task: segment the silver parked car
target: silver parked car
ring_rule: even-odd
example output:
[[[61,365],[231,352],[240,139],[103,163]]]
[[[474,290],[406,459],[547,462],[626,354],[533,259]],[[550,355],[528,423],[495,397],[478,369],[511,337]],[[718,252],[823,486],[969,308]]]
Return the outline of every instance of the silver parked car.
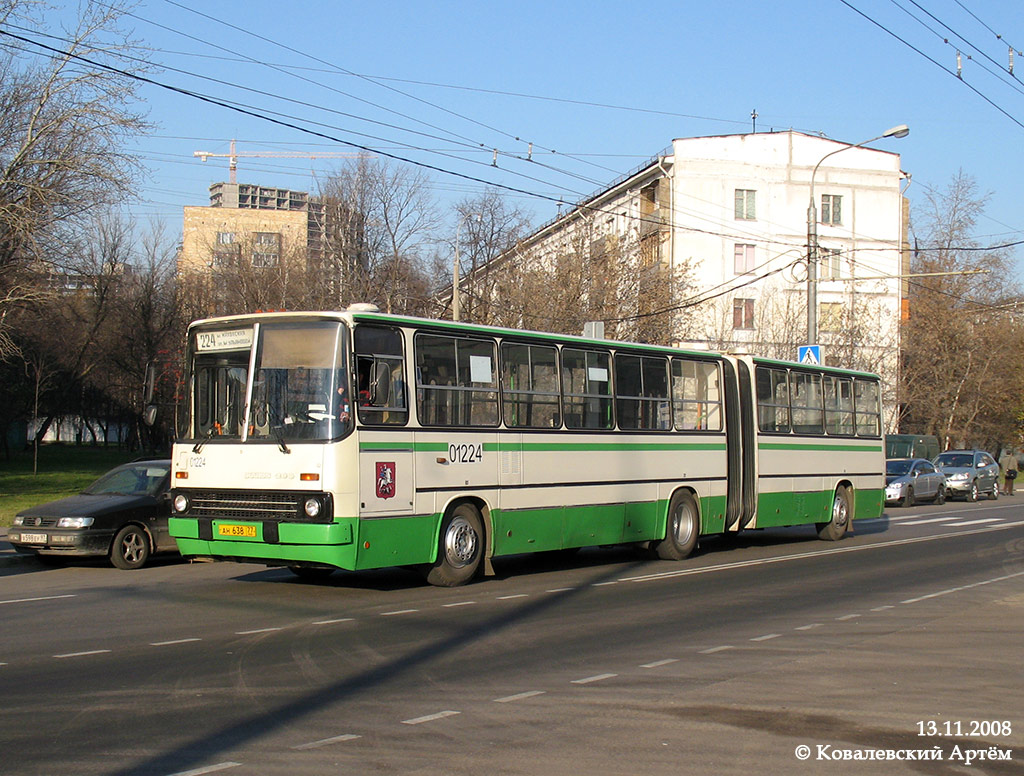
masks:
[[[902,506],[911,506],[918,500],[930,500],[937,504],[945,503],[946,487],[945,475],[937,469],[930,461],[919,458],[899,458],[886,460],[886,487],[885,500],[887,504],[898,504]]]
[[[945,474],[948,496],[961,496],[969,501],[977,501],[980,494],[985,494],[994,500],[999,496],[999,466],[988,452],[980,450],[951,450],[941,453],[935,460],[936,467]]]

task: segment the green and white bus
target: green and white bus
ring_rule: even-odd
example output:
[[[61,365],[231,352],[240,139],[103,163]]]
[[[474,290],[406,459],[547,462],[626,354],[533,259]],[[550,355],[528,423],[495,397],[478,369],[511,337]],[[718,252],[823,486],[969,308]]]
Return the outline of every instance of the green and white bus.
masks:
[[[596,545],[635,544],[677,561],[691,554],[700,536],[769,527],[814,524],[824,539],[839,540],[855,519],[880,517],[884,502],[884,459],[877,375],[761,359],[382,314],[367,304],[341,312],[268,313],[201,320],[189,326],[185,380],[186,398],[173,451],[172,532],[183,555],[286,566],[300,576],[314,578],[342,569],[412,566],[424,569],[431,584],[454,586],[492,570],[493,557]]]

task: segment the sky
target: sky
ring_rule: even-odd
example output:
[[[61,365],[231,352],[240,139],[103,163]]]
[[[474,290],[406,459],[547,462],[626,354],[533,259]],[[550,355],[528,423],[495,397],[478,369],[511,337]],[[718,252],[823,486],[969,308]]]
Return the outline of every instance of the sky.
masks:
[[[143,222],[155,218],[180,234],[183,205],[207,205],[209,184],[228,179],[227,158],[196,159],[197,149],[226,155],[233,137],[240,153],[376,153],[380,159],[419,164],[443,206],[480,193],[487,184],[501,187],[540,224],[558,213],[558,202],[572,203],[594,193],[664,150],[674,138],[794,129],[857,144],[901,123],[911,127],[908,138],[880,140],[871,147],[900,154],[912,209],[921,207],[962,171],[989,200],[974,235],[979,245],[1002,245],[1024,240],[1024,83],[1024,8],[1018,0],[735,0],[727,3],[649,0],[643,3],[565,0],[387,2],[228,0],[141,0],[124,21],[158,67],[153,81],[241,107],[244,113],[149,83],[139,90],[155,130],[136,144],[149,176],[130,214]],[[238,182],[316,191],[317,182],[347,159],[242,158],[238,160]],[[1024,281],[1024,245],[1008,248]],[[1011,45],[1017,74],[1008,73]]]

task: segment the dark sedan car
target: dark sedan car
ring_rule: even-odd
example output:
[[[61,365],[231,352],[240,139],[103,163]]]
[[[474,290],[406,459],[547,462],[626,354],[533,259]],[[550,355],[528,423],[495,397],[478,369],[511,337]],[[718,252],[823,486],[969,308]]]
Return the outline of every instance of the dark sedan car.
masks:
[[[166,528],[171,506],[168,497],[170,460],[146,460],[123,465],[108,472],[78,495],[32,507],[17,514],[7,537],[18,552],[38,555],[45,560],[76,556],[107,556],[113,565],[122,569],[136,569],[144,565],[152,553],[177,549]]]

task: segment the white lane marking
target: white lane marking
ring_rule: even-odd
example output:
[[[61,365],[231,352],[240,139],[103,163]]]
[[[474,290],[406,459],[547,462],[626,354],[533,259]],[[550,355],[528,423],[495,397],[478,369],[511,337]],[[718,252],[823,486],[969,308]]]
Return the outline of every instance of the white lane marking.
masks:
[[[593,587],[598,587],[618,584],[619,580],[610,581],[595,583],[590,584]]]
[[[997,522],[1001,522],[1002,518],[986,518],[984,519],[979,519],[961,522],[949,523],[947,527],[962,527]]]
[[[290,747],[294,750],[304,751],[327,746],[337,743],[359,739],[360,735],[348,734],[345,734]]]
[[[725,645],[701,650],[699,654],[713,654],[724,651],[734,649],[734,647],[730,645]]]
[[[623,578],[619,581],[628,582],[645,582],[685,576],[726,571],[735,569],[823,557],[835,554],[858,552],[895,546],[935,541],[1004,530],[1014,527],[1024,526],[1024,520],[965,531],[951,532],[929,536],[904,539],[816,551],[722,564],[718,565]]]
[[[407,609],[403,610],[399,610],[387,612],[382,613],[380,616],[388,617],[409,614],[418,612],[420,610],[414,609]]]
[[[188,638],[185,638],[166,641],[150,643],[150,646],[158,647],[165,646],[176,645],[186,643],[201,641],[201,638],[195,637]]]
[[[968,517],[973,513],[971,507],[967,507],[964,512],[946,512],[941,519],[958,519]],[[904,515],[887,517],[890,522],[899,522],[919,518],[925,513],[912,513]],[[1006,503],[995,506],[985,505],[985,509],[991,511],[996,511],[1010,509],[1020,509],[1019,505]],[[855,525],[872,521],[865,521],[857,520]],[[886,518],[879,518],[883,520]]]
[[[335,619],[330,619],[318,621],[311,623],[313,625],[325,625],[334,624],[353,621],[353,618],[337,618]]]
[[[63,599],[77,597],[77,594],[65,594],[61,595],[58,595],[6,600],[0,601],[0,604],[8,604],[32,602]]]
[[[782,634],[776,633],[772,633],[749,639],[754,642],[761,642],[781,637]]]
[[[53,655],[54,658],[61,659],[79,657],[95,655],[99,654],[110,653],[111,649],[97,649],[99,650],[94,650],[71,653]]]
[[[514,594],[502,596],[498,596],[497,600],[508,600],[528,597],[528,594],[523,593],[519,594]]]
[[[575,590],[577,588],[569,587],[565,587],[561,588],[557,588],[544,591],[548,593],[553,593],[570,592]]]
[[[402,724],[411,725],[415,725],[433,721],[449,717],[462,713],[458,711],[445,710],[437,713],[416,718],[402,721]]]
[[[978,587],[1022,576],[1024,576],[1024,571],[1007,575],[945,590],[915,598],[905,600],[900,602],[902,604],[910,604]]]
[[[444,604],[444,608],[450,608],[466,606],[471,605],[476,605],[477,601],[464,601],[460,602]]]
[[[605,673],[571,681],[571,683],[580,685],[592,683],[616,677],[618,674],[610,673]]]
[[[671,664],[678,661],[678,659],[665,659],[657,661],[650,663],[641,665],[640,668],[650,669],[660,667]]]
[[[802,631],[807,631],[811,630],[815,628],[821,627],[821,623],[814,623],[810,624],[796,627],[795,630]]]
[[[255,629],[236,632],[235,636],[236,635],[250,635],[262,633],[273,632],[279,631],[284,629],[281,627],[267,627],[265,628]]]
[[[963,516],[947,516],[935,518],[922,519],[899,523],[903,526],[914,526],[941,522],[945,522],[962,519]]]
[[[239,766],[241,763],[231,761],[227,761],[218,764],[175,773],[169,776],[201,776]]]
[[[862,616],[861,614],[853,613],[854,614],[849,614],[835,618],[836,621],[846,621],[858,618]]]
[[[495,699],[494,702],[499,703],[507,703],[538,696],[546,693],[543,691],[528,691]]]
[[[870,610],[874,612],[879,612],[884,611],[896,608],[892,605],[885,605],[873,608]]]

